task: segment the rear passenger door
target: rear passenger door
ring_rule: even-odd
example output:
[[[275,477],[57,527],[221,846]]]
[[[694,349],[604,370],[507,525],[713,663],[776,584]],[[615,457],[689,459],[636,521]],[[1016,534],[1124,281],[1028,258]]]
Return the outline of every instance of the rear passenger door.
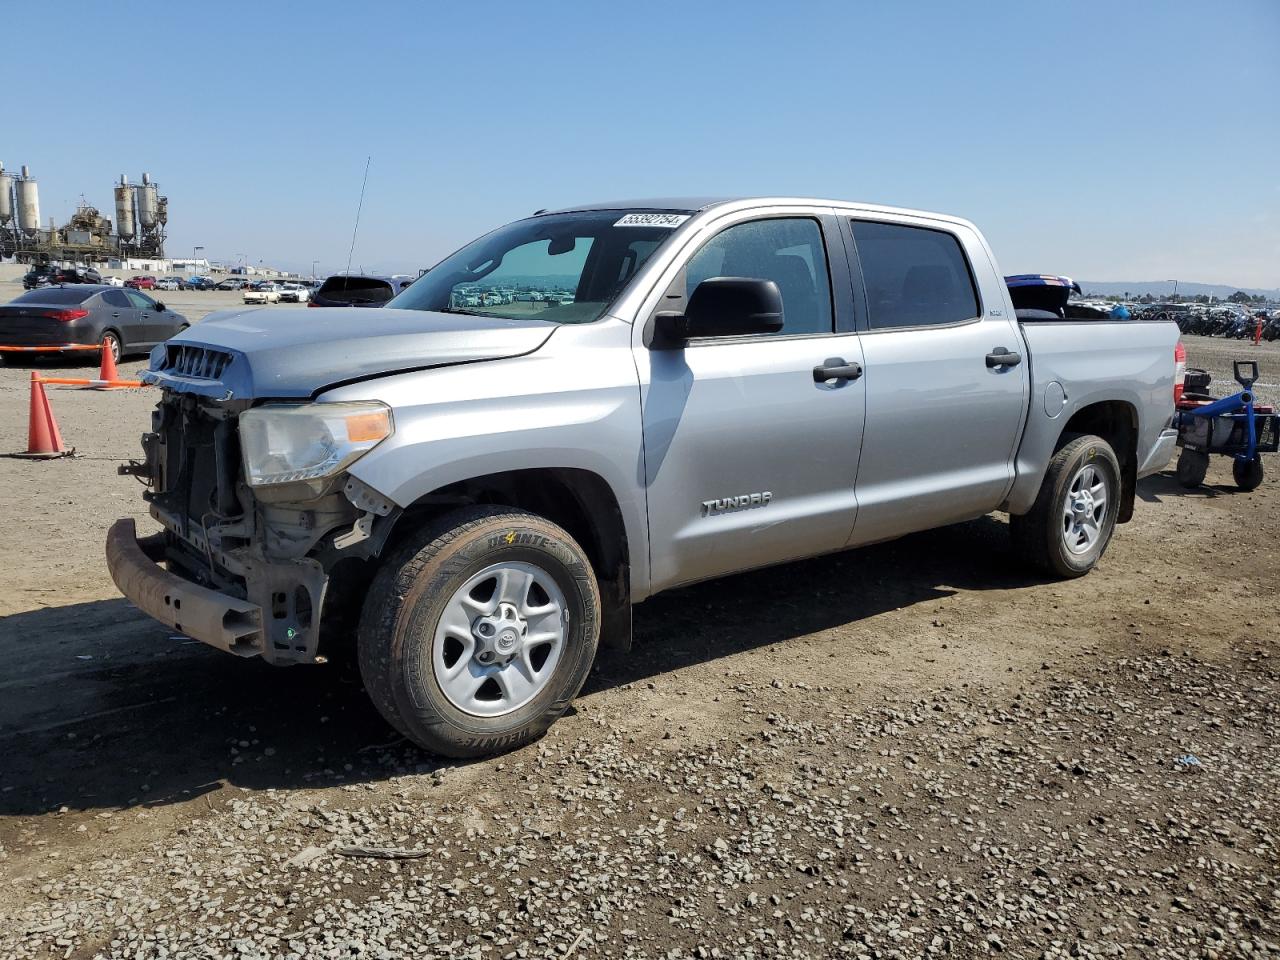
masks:
[[[1013,460],[1026,409],[1028,373],[1025,358],[992,365],[987,357],[1004,349],[1020,355],[1024,349],[1014,318],[1006,315],[1002,282],[977,232],[960,223],[906,217],[845,220],[854,277],[860,278],[866,311],[859,324],[865,362],[866,420],[857,484],[859,511],[850,544],[868,543],[979,516],[1000,505],[1013,479]]]

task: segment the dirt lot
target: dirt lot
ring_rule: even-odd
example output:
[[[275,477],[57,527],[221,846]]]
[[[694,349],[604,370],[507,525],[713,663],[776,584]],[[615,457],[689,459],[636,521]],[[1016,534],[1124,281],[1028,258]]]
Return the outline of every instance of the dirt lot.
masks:
[[[411,749],[380,721],[350,676],[335,668],[268,669],[172,636],[117,597],[101,561],[103,533],[116,516],[145,517],[136,482],[113,471],[135,451],[152,402],[143,391],[103,394],[58,390],[51,401],[76,460],[0,463],[0,957],[906,957],[958,955],[1251,957],[1280,953],[1280,650],[1276,586],[1280,510],[1280,459],[1256,493],[1236,493],[1225,461],[1214,463],[1208,488],[1186,493],[1164,475],[1142,482],[1136,519],[1119,531],[1101,567],[1082,581],[1047,582],[1015,564],[997,516],[855,552],[681,590],[638,608],[636,650],[603,657],[575,708],[540,744],[492,761],[442,764]],[[0,368],[0,451],[24,447],[28,372]],[[1255,355],[1252,346],[1188,338],[1192,364],[1209,366],[1223,385],[1229,357]],[[1280,399],[1280,344],[1263,346],[1264,395]],[[190,292],[164,298],[189,316],[230,298]],[[359,856],[388,848],[412,852],[413,860]]]

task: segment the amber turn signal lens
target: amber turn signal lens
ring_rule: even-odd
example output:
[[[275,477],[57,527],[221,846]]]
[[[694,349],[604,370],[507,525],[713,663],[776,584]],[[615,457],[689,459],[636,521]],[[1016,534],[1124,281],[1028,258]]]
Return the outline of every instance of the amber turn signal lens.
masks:
[[[348,439],[353,442],[379,441],[389,435],[391,431],[390,418],[388,410],[350,415],[345,418]]]

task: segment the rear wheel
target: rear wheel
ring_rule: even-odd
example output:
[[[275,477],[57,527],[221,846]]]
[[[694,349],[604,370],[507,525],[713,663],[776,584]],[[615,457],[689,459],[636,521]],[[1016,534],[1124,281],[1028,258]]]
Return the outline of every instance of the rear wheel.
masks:
[[[1183,448],[1176,465],[1176,478],[1180,485],[1191,490],[1201,485],[1205,479],[1209,465],[1209,454],[1200,451]]]
[[[538,738],[564,712],[588,675],[598,644],[600,601],[594,574],[582,549],[563,529],[538,516],[509,508],[472,507],[442,517],[387,559],[368,592],[358,634],[358,657],[365,686],[382,715],[410,739],[429,750],[452,757],[475,757],[506,751]]]
[[[1262,482],[1264,473],[1262,462],[1258,456],[1248,461],[1237,459],[1233,463],[1233,476],[1238,488],[1244,491],[1251,491],[1257,488]]]
[[[1101,557],[1113,533],[1119,508],[1121,488],[1119,464],[1114,452],[1106,441],[1092,434],[1070,439],[1051,459],[1035,503],[1027,514],[1011,517],[1010,528],[1015,547],[1028,562],[1059,577],[1074,578],[1089,572]]]

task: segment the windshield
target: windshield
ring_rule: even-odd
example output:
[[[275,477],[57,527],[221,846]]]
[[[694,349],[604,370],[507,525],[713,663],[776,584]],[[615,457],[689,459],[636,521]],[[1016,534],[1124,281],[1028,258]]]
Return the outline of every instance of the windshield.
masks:
[[[586,323],[598,319],[644,263],[689,215],[683,213],[612,210],[541,216],[508,224],[453,254],[417,280],[389,303],[387,307],[461,313],[516,319],[536,319],[562,323]]]

